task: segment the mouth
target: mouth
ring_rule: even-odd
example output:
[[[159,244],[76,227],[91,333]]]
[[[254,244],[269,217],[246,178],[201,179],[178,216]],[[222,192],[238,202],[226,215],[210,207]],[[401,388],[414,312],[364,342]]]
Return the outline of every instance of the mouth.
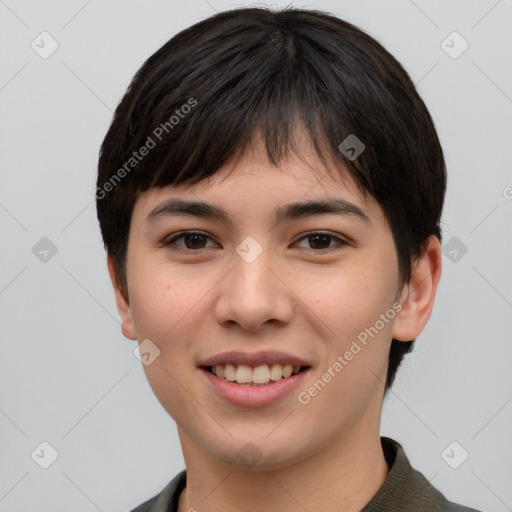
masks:
[[[198,362],[197,366],[205,378],[204,382],[214,395],[224,401],[239,407],[262,407],[288,400],[299,385],[306,380],[312,369],[311,362],[283,352],[273,351],[261,351],[257,353],[250,353],[242,351],[231,351],[211,357]]]
[[[306,380],[312,369],[313,365],[311,361],[300,358],[292,354],[274,350],[262,350],[258,352],[236,351],[224,352],[197,362],[197,366],[205,378],[205,382],[214,395],[222,400],[238,407],[260,407],[267,406],[288,400],[292,395],[294,389]]]
[[[309,369],[311,367],[307,366],[288,364],[261,364],[253,367],[248,365],[227,363],[228,364],[218,364],[214,366],[205,366],[201,368],[220,379],[229,382],[246,386],[266,386],[275,382],[290,378],[292,375],[296,375]]]

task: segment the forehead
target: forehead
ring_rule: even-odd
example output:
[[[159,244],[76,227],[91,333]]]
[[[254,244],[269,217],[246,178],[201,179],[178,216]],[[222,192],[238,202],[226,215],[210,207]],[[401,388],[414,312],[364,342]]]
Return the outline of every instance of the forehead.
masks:
[[[285,208],[279,206],[318,201],[331,201],[331,206],[336,209],[335,201],[341,204],[341,213],[361,213],[360,218],[379,218],[383,216],[380,207],[370,195],[363,193],[345,167],[338,161],[325,165],[317,154],[312,151],[289,152],[276,166],[269,161],[265,148],[261,140],[255,140],[243,153],[235,154],[213,175],[195,184],[171,185],[151,188],[140,195],[135,205],[134,216],[148,217],[160,204],[171,199],[181,199],[189,201],[204,202],[217,206],[217,212],[222,210],[234,219],[242,214],[245,218],[252,212],[256,217],[271,216],[276,220],[285,214]],[[320,214],[323,206],[318,206]],[[293,214],[287,216],[293,218]]]
[[[270,160],[264,143],[260,135],[254,137],[250,144],[241,152],[235,152],[221,168],[211,177],[206,180],[205,186],[228,184],[228,186],[240,186],[254,176],[259,177],[259,180],[253,180],[253,184],[259,182],[273,182],[283,187],[297,188],[314,186],[339,189],[346,189],[350,193],[357,193],[357,185],[346,167],[342,165],[340,161],[331,160],[325,164],[313,148],[303,132],[299,132],[290,142],[294,147],[289,147],[276,166]]]

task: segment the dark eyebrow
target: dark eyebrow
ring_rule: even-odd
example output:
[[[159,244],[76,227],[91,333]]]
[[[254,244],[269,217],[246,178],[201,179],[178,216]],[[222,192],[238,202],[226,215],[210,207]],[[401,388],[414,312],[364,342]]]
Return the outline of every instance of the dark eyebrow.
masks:
[[[279,223],[284,221],[324,214],[353,215],[366,223],[371,224],[370,218],[362,209],[354,204],[342,199],[332,198],[291,203],[278,207],[275,211],[275,222]],[[147,216],[147,221],[151,221],[157,218],[176,215],[193,216],[201,218],[213,219],[221,221],[227,224],[231,224],[231,220],[227,211],[217,206],[203,202],[195,201],[189,201],[178,199],[170,199],[156,206]]]
[[[353,215],[366,223],[371,224],[369,216],[359,207],[354,204],[342,199],[332,198],[327,199],[306,201],[307,202],[298,202],[286,204],[276,209],[275,218],[277,223],[288,220],[324,214]]]
[[[219,220],[229,224],[229,215],[224,209],[204,202],[194,201],[189,201],[177,199],[170,199],[156,206],[147,216],[147,221],[151,221],[157,218],[162,217],[177,215],[194,216],[202,218],[209,218]]]

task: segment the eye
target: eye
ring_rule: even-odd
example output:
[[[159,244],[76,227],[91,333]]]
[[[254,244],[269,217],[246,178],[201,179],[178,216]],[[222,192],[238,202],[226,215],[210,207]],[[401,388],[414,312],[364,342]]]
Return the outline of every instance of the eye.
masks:
[[[299,241],[304,240],[308,240],[310,247],[302,247],[317,250],[321,250],[330,249],[336,246],[329,245],[333,241],[337,241],[339,246],[349,245],[348,243],[340,238],[336,236],[329,233],[321,232],[311,232],[299,239]]]
[[[175,245],[181,249],[195,251],[199,251],[208,248],[206,245],[206,241],[212,239],[205,234],[200,232],[190,231],[178,233],[164,240],[162,243],[163,246],[171,246]],[[183,244],[179,244],[175,243],[179,240],[183,240]]]
[[[204,233],[195,231],[185,231],[173,235],[169,237],[162,242],[162,246],[168,247],[175,246],[180,250],[196,252],[213,247],[219,247],[209,236]],[[311,232],[300,238],[296,244],[304,240],[310,247],[300,247],[317,251],[324,251],[338,247],[348,245],[348,243],[340,238],[332,234],[324,232]],[[208,240],[212,241],[213,245],[207,246]],[[176,242],[181,241],[181,243]]]

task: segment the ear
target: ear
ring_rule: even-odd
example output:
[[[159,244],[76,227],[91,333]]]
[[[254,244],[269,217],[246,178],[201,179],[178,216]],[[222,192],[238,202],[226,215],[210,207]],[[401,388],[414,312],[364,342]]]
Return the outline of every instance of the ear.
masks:
[[[129,304],[129,298],[126,296],[119,283],[114,261],[112,257],[108,254],[107,259],[107,264],[110,277],[114,289],[117,307],[121,320],[121,327],[123,335],[127,338],[133,340],[137,339],[134,322],[133,319]]]
[[[393,339],[406,342],[414,340],[421,332],[430,318],[434,303],[435,296],[441,273],[441,246],[438,238],[432,235],[429,239],[426,247],[422,255],[413,261],[411,277],[408,283],[404,285],[400,300],[402,308],[396,316],[392,332]]]

